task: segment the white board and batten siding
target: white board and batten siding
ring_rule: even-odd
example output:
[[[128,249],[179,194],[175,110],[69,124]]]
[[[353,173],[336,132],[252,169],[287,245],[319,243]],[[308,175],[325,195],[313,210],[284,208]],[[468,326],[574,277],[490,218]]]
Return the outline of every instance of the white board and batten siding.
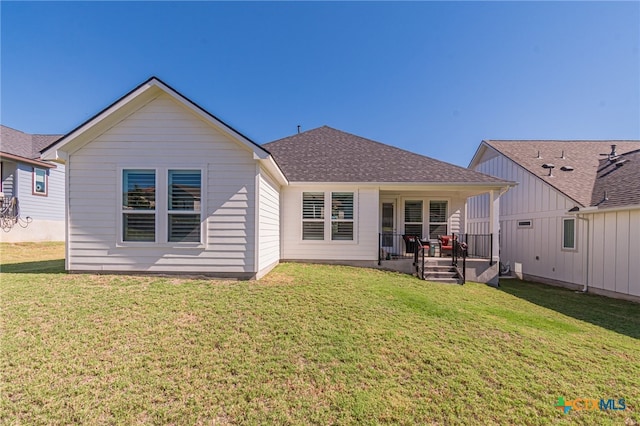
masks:
[[[264,168],[260,167],[258,178],[258,266],[258,272],[256,278],[262,277],[270,270],[279,263],[280,257],[280,187]]]
[[[318,186],[291,185],[282,189],[281,221],[282,227],[282,260],[335,261],[377,261],[378,257],[379,201],[379,187],[355,186],[328,183],[324,185]],[[353,241],[332,241],[326,238],[321,241],[307,241],[302,239],[302,204],[303,192],[324,192],[329,194],[333,192],[354,192],[354,232]]]
[[[496,156],[488,150],[484,157],[480,160],[474,170],[507,180],[519,183],[500,197],[500,256],[502,263],[510,263],[511,269],[522,275],[578,285],[584,285],[586,278],[586,228],[580,220],[576,220],[576,250],[562,249],[562,219],[574,217],[567,211],[575,206],[575,202],[511,160],[501,155]],[[472,232],[484,233],[488,229],[489,199],[487,195],[470,198],[467,208],[468,225]],[[518,226],[521,221],[531,221],[531,226]]]
[[[589,245],[590,257],[589,268],[589,288],[630,295],[640,298],[640,208],[626,210],[606,212],[585,215],[591,231]]]
[[[255,246],[256,224],[256,163],[251,152],[211,125],[166,94],[162,94],[146,104],[69,156],[67,171],[69,187],[68,269],[72,271],[124,271],[235,274],[249,276],[257,271]],[[142,246],[119,244],[119,219],[122,200],[121,173],[124,168],[202,169],[203,242],[201,246],[188,248],[160,242]],[[158,192],[167,186],[157,182]]]

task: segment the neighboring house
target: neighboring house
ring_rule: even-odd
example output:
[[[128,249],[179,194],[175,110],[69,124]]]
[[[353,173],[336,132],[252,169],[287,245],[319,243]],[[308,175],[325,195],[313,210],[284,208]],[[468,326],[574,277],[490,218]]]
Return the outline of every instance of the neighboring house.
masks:
[[[512,183],[326,127],[310,130],[260,147],[156,78],[151,78],[43,151],[43,158],[67,163],[67,205],[68,213],[66,267],[69,271],[116,271],[196,273],[243,278],[260,278],[282,259],[377,265],[380,251],[379,236],[385,222],[391,232],[420,234],[432,238],[441,233],[464,232],[465,203],[469,196],[488,193],[495,207],[491,231],[497,237],[499,197]],[[495,263],[483,276],[488,281],[497,282],[497,267]],[[497,244],[489,256],[498,261]]]
[[[489,141],[482,142],[468,168],[508,180],[516,181],[520,184],[503,196],[500,208],[501,235],[500,252],[502,261],[509,264],[519,277],[611,296],[640,300],[640,152],[640,141]],[[487,209],[485,196],[470,200],[468,214],[470,232],[481,232],[486,226]]]
[[[7,207],[14,196],[17,200],[20,218],[16,221],[3,219],[3,231],[0,231],[0,241],[7,242],[46,241],[63,241],[65,237],[64,226],[65,213],[64,206],[64,182],[65,166],[46,161],[41,161],[39,151],[61,137],[63,135],[49,135],[29,134],[4,126],[0,126],[0,165],[1,185],[0,190],[3,207]]]

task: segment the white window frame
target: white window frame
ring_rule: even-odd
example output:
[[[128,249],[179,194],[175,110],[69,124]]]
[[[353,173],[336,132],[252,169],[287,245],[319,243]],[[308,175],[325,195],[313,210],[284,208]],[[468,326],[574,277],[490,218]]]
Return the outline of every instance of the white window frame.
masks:
[[[304,244],[329,244],[352,245],[358,243],[358,213],[359,195],[358,190],[351,188],[343,189],[339,188],[330,190],[314,189],[302,190],[300,193],[300,208],[299,212],[300,224],[300,234],[299,241]],[[349,193],[353,194],[353,219],[349,220],[340,218],[332,219],[332,197],[333,193]],[[323,198],[324,214],[323,219],[304,219],[304,193],[323,193]],[[335,222],[353,222],[353,235],[351,240],[338,240],[332,239],[332,224]],[[323,240],[318,240],[304,239],[304,222],[319,222],[323,223]]]
[[[179,164],[168,166],[158,167],[136,164],[119,166],[117,171],[118,175],[117,183],[118,187],[117,218],[117,232],[116,247],[161,247],[184,248],[205,248],[207,239],[206,214],[208,178],[205,165],[183,165]],[[123,213],[131,213],[131,210],[124,210],[122,197],[123,185],[123,174],[124,170],[154,170],[156,178],[155,237],[155,242],[124,241],[123,236],[124,220]],[[168,202],[169,182],[169,170],[179,170],[200,171],[201,177],[201,194],[200,211],[179,211],[179,213],[190,214],[200,213],[200,242],[170,242],[168,233],[169,221],[169,214],[175,214],[175,211],[169,210]],[[139,213],[150,213],[146,210]]]
[[[562,220],[561,246],[563,251],[577,251],[577,221],[575,217],[564,217]],[[565,246],[565,224],[570,221],[574,222],[573,223],[573,246],[569,247]]]
[[[32,194],[37,196],[48,197],[48,170],[45,168],[35,167],[34,165],[32,173]],[[43,172],[44,182],[44,192],[40,192],[36,191],[36,179],[38,170],[39,171]]]
[[[425,204],[427,204],[426,199],[416,198],[408,198],[403,200],[403,209],[402,214],[403,226],[402,230],[405,235],[407,234],[406,229],[406,225],[421,225],[421,233],[420,238],[424,237],[425,231]],[[416,202],[422,202],[421,209],[421,222],[406,222],[406,215],[407,203],[413,203]]]
[[[331,191],[331,223],[330,225],[331,241],[355,241],[355,193],[352,191]],[[348,219],[343,217],[341,219],[339,216],[335,218],[333,216],[333,210],[334,194],[351,194],[352,198],[352,218]],[[333,225],[340,223],[352,223],[352,239],[335,239],[333,233]]]
[[[450,205],[450,201],[446,199],[429,199],[427,204],[428,204],[427,214],[428,220],[427,228],[426,230],[431,240],[434,240],[438,238],[438,235],[432,236],[431,233],[431,225],[444,225],[446,228],[446,233],[442,235],[451,235],[451,231],[449,221],[450,213],[449,215]],[[431,222],[431,202],[436,202],[445,203],[445,221],[441,222]]]

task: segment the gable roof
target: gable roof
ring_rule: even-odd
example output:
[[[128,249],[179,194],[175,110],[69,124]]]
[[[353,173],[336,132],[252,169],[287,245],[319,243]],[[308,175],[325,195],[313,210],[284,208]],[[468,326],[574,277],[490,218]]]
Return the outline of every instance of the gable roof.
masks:
[[[206,120],[231,136],[237,141],[246,146],[258,154],[261,159],[267,158],[269,154],[264,148],[227,124],[156,77],[153,76],[80,125],[60,139],[41,149],[42,157],[52,157],[56,150],[60,150],[66,145],[70,144],[86,132],[90,132],[94,128],[100,128],[101,123],[113,116],[117,117],[126,113],[134,106],[144,103],[163,92],[168,94]]]
[[[131,113],[163,93],[171,96],[174,100],[217,129],[228,136],[240,146],[253,153],[253,158],[261,163],[276,179],[281,184],[287,184],[286,179],[268,151],[168,85],[156,77],[152,77],[141,84],[55,142],[41,149],[41,157],[47,160],[64,162],[69,152],[72,152],[90,141]]]
[[[41,162],[39,152],[42,148],[59,139],[62,135],[29,134],[0,124],[0,156],[9,159],[50,168],[55,166],[48,163]]]
[[[612,159],[605,158],[600,160],[597,175],[592,193],[590,205],[600,208],[611,208],[634,205],[640,205],[640,148],[639,150],[628,152]]]
[[[601,160],[606,159],[612,150],[611,145],[616,145],[616,153],[621,154],[640,149],[640,141],[619,141],[615,140],[601,141],[584,141],[576,140],[570,141],[548,140],[484,140],[470,165],[471,168],[479,161],[482,156],[480,152],[483,146],[491,148],[508,158],[582,206],[590,206],[592,202],[592,195]],[[553,164],[552,176],[549,176],[549,169],[543,168],[543,164]],[[573,171],[563,171],[562,167],[572,167]]]
[[[269,150],[290,182],[412,183],[433,184],[488,184],[505,185],[503,180],[464,168],[328,127],[324,126],[265,144],[264,147]]]

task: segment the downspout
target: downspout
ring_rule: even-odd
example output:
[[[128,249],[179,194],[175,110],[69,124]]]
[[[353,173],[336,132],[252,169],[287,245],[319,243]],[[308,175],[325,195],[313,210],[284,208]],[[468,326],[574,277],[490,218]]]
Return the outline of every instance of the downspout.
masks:
[[[590,255],[589,257],[590,250],[589,252],[590,244],[590,236],[589,219],[583,216],[585,215],[576,214],[576,218],[586,222],[586,235],[587,233],[586,240],[586,276],[585,283],[581,292],[584,293],[588,293],[589,271],[589,263]]]

